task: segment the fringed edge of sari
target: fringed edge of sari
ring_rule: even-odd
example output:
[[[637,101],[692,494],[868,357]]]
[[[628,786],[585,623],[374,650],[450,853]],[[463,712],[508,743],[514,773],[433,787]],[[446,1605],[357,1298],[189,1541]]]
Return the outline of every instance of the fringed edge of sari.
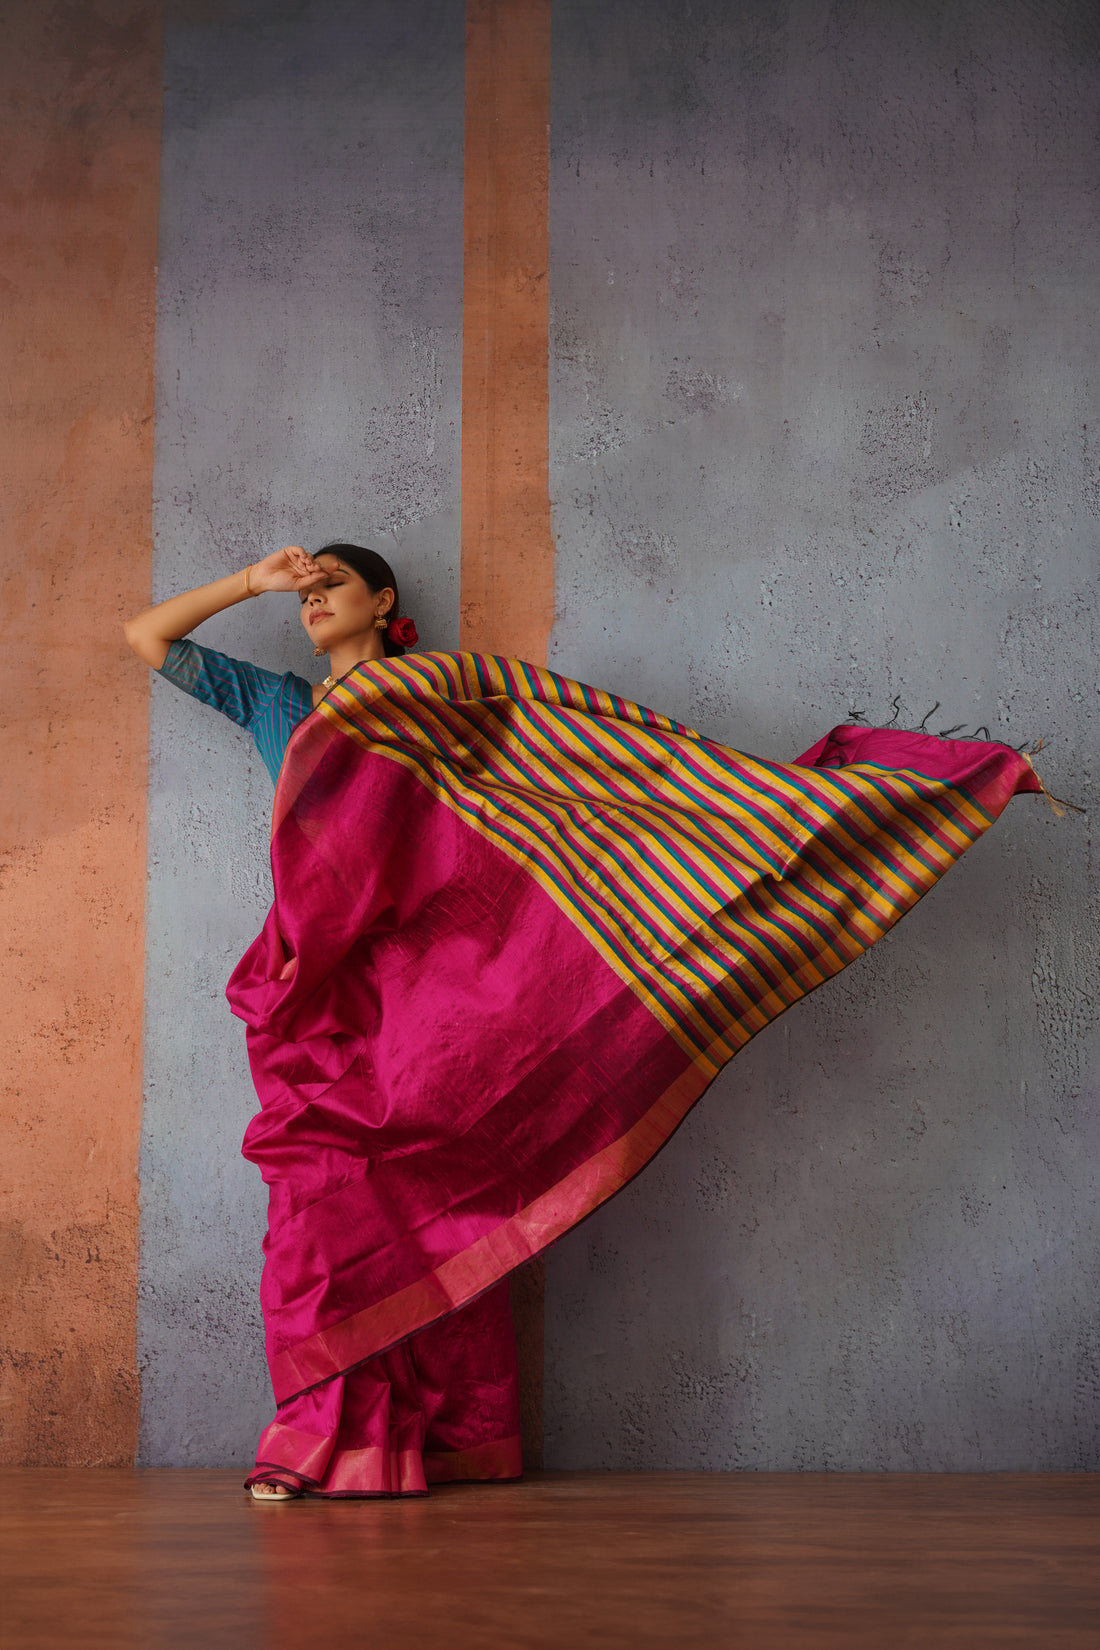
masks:
[[[1086,809],[1081,806],[1057,797],[1049,791],[1035,767],[1033,756],[1042,749],[1043,743],[1041,738],[1032,751],[1025,751],[1021,753],[1030,768],[1038,786],[1038,791],[1042,794],[1051,810],[1058,819],[1064,817],[1067,811],[1082,814],[1086,813]]]

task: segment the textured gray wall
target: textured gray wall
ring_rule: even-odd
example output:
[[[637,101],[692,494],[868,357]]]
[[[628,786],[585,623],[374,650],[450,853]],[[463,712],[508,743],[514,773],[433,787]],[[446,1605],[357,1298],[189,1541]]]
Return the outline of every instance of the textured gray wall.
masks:
[[[1046,733],[1051,787],[1090,803],[1096,742],[1095,596],[1100,467],[1094,438],[1097,38],[1091,4],[741,4],[555,0],[552,220],[552,459],[560,609],[551,661],[764,754],[792,755],[854,706],[885,718],[895,697],[937,729],[968,718],[1015,742]],[[1088,823],[1024,798],[892,938],[761,1037],[718,1082],[651,1172],[549,1257],[546,1443],[552,1465],[1032,1468],[1098,1464],[1095,974],[1096,884]],[[274,545],[353,532],[391,543],[427,645],[456,644],[463,6],[281,0],[178,17],[168,27],[158,377],[156,576],[159,595],[244,564]],[[244,1464],[269,1410],[257,1301],[263,1188],[236,1153],[254,1102],[240,1028],[221,997],[226,976],[263,919],[270,784],[244,735],[159,682],[154,697],[141,1339],[145,1461]],[[284,669],[306,663],[295,615],[271,597],[205,627],[212,642]]]
[[[1095,389],[1100,15],[1088,0],[804,3],[556,0],[552,172],[552,479],[558,559],[558,614],[551,661],[764,755],[793,756],[854,707],[885,720],[897,695],[911,721],[941,702],[928,727],[983,723],[1010,742],[1046,735],[1040,768],[1052,788],[1088,805],[1094,798],[1100,442]],[[762,1035],[716,1083],[655,1167],[549,1257],[547,1319],[547,1461],[556,1467],[1046,1469],[1100,1466],[1100,1332],[1097,1327],[1097,880],[1088,819],[1058,820],[1031,798],[1017,801],[999,826],[882,946]]]
[[[238,568],[285,543],[366,537],[392,558],[427,646],[457,646],[462,199],[463,9],[460,0],[312,0],[299,4],[187,7],[167,28],[158,343],[155,581],[158,598]],[[158,679],[153,704],[140,1350],[143,1386],[142,1461],[193,1465],[247,1462],[271,1409],[257,1296],[265,1191],[237,1153],[254,1104],[241,1024],[231,1018],[222,991],[232,967],[261,924],[270,895],[266,861],[272,785],[246,735]],[[268,596],[208,623],[197,638],[263,664],[319,677],[290,599]]]

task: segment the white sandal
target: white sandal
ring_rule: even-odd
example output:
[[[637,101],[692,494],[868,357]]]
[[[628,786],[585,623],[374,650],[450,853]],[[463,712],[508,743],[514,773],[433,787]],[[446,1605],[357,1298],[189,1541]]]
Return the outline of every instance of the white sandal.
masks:
[[[266,1504],[286,1502],[303,1497],[303,1491],[301,1487],[296,1488],[275,1479],[263,1479],[249,1486],[251,1495],[254,1501]],[[270,1487],[269,1493],[263,1493]]]

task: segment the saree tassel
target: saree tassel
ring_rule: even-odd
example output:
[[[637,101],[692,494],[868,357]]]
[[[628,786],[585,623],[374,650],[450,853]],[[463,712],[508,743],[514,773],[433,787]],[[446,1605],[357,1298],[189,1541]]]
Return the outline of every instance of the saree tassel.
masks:
[[[1080,806],[1054,796],[1047,788],[1037,772],[1032,756],[1042,750],[1044,740],[1040,739],[1032,752],[1020,752],[1031,768],[1038,782],[1041,794],[1046,798],[1048,805],[1056,817],[1063,818],[1068,810],[1082,814],[1087,811]]]

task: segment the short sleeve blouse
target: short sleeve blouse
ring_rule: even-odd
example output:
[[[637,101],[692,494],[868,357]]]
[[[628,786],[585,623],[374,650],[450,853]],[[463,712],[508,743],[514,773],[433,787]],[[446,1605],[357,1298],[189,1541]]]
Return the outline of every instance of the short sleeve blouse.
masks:
[[[240,661],[186,639],[173,641],[159,673],[198,700],[220,711],[251,734],[272,780],[276,783],[290,734],[312,709],[312,685],[294,673],[277,674],[245,661]]]

